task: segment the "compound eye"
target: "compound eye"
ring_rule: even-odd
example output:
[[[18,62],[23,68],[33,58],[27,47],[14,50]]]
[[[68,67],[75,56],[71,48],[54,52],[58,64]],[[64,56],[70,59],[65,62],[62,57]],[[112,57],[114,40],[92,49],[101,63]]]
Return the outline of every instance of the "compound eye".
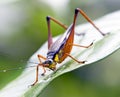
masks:
[[[54,63],[53,62],[53,60],[49,59],[48,62],[50,64]]]

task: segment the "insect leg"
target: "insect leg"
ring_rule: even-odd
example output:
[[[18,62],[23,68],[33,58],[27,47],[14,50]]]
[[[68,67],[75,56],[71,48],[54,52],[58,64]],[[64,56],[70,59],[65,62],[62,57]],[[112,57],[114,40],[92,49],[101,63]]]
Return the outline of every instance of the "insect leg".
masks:
[[[76,18],[78,13],[78,12],[91,24],[97,31],[101,33],[101,35],[105,36],[106,34],[103,33],[93,22],[86,14],[84,11],[79,8],[76,8],[75,10]]]
[[[41,59],[39,58],[41,58],[45,60],[47,59],[43,56],[39,54],[38,53],[38,58],[40,63],[42,63]]]
[[[48,29],[48,49],[49,49],[52,43],[53,43],[51,31],[50,26],[50,20],[54,21],[56,23],[65,29],[69,28],[68,27],[59,21],[52,17],[48,16],[46,17]]]
[[[86,46],[75,44],[71,44],[74,46],[79,47],[88,48],[93,45],[93,41],[92,43]]]
[[[44,56],[40,55],[38,55],[38,58],[40,62],[40,64],[37,64],[41,66],[42,66],[42,67],[44,71],[41,75],[44,75],[46,71],[44,66],[42,64],[42,62],[40,58],[44,59],[45,61],[46,59]],[[36,69],[36,71],[37,71],[37,70]],[[37,74],[36,75],[37,77]]]
[[[47,21],[52,20],[53,21],[62,27],[66,30],[68,27],[64,24],[61,22],[50,16],[45,17],[47,18]]]
[[[43,66],[42,67],[44,71],[42,75],[45,74],[46,71],[44,67],[40,58],[44,59],[45,60],[47,59],[41,55],[38,55],[38,57],[40,64],[37,65],[36,70],[36,77],[35,82],[30,86],[34,86],[38,81],[39,68],[39,66]]]
[[[43,64],[38,64],[36,68],[36,77],[35,82],[30,86],[34,86],[38,81],[39,71],[39,66],[42,66],[44,71],[42,75],[43,75],[47,72],[46,71],[43,65]]]
[[[69,54],[68,53],[64,53],[75,61],[81,64],[85,63],[87,61],[80,61],[76,59]]]
[[[36,68],[36,77],[35,82],[30,86],[34,86],[38,81],[38,75],[39,71],[38,73],[39,69],[39,63]]]
[[[52,36],[50,28],[50,19],[47,17],[46,17],[48,29],[48,50],[53,42],[52,37]]]

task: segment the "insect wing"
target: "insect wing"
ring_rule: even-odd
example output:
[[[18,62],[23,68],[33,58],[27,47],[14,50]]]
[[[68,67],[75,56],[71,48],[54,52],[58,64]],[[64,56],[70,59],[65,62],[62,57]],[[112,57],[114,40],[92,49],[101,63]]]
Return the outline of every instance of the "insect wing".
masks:
[[[64,34],[53,43],[50,48],[48,52],[55,52],[55,53],[59,51],[64,45],[66,42],[66,41],[68,38],[70,34],[72,27],[73,24],[71,24]]]

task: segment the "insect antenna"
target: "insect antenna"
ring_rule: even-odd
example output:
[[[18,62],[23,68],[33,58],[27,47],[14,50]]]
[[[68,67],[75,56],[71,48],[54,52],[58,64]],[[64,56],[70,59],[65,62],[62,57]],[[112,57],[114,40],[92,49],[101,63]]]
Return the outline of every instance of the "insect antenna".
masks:
[[[33,65],[29,66],[22,66],[14,68],[11,68],[0,70],[0,72],[6,72],[16,70],[20,70],[28,68],[36,67],[36,65]],[[29,61],[26,63],[38,64],[40,63],[38,63]]]

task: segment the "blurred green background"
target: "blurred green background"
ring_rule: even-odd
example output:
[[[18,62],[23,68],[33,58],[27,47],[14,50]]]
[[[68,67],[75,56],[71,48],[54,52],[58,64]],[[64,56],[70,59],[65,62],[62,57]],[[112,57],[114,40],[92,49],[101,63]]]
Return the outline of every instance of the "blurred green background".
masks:
[[[32,54],[47,40],[47,28],[46,21],[45,17],[48,15],[52,16],[61,21],[66,25],[70,25],[73,19],[74,9],[78,7],[84,10],[88,15],[93,20],[106,14],[120,9],[120,1],[118,0],[62,0],[8,0],[10,1],[5,0],[1,0],[0,3],[0,71],[6,69],[14,68],[19,67],[24,67],[25,66],[27,61]],[[53,97],[120,97],[120,59],[119,61],[120,50],[118,50],[118,51],[111,55],[105,59],[96,63],[80,68],[69,73],[67,73],[57,78],[48,85],[44,90],[41,96],[40,97]],[[0,72],[0,89],[4,87],[7,83],[11,81],[15,78],[21,74],[22,70],[11,70],[13,71],[4,72]],[[54,23],[52,23],[52,30],[53,36],[59,35],[60,34],[64,32],[64,29],[60,27]],[[87,22],[83,18],[79,16],[77,24],[82,24],[83,22]]]

